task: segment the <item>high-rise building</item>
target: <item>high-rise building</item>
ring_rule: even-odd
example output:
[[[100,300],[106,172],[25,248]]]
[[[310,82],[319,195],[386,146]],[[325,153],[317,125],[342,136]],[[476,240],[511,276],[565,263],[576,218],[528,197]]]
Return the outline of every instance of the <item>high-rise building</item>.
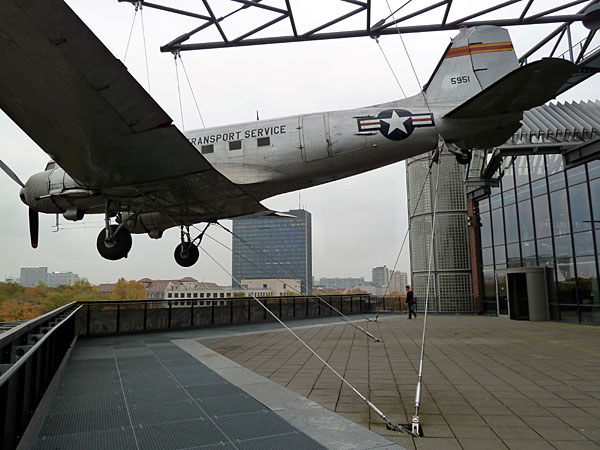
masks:
[[[376,267],[372,269],[372,281],[375,286],[387,286],[389,282],[390,278],[390,270],[385,266]]]
[[[308,211],[300,209],[286,212],[293,217],[269,217],[233,220],[232,285],[236,288],[240,288],[240,280],[273,278],[280,279],[300,279],[302,293],[312,293],[312,244],[311,215]]]
[[[397,293],[405,293],[405,288],[408,284],[408,280],[407,273],[403,272],[396,271],[391,273],[390,280],[388,291],[388,293],[396,292]]]
[[[22,267],[20,271],[19,284],[25,287],[32,287],[36,286],[41,283],[48,284],[48,267]]]

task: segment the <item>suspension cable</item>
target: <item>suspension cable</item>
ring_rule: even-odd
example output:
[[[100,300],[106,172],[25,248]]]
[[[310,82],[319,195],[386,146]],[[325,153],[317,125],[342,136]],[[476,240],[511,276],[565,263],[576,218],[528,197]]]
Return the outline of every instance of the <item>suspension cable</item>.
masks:
[[[313,292],[310,295],[314,296],[320,301],[324,303],[337,313],[343,321],[355,328],[376,342],[381,342],[381,340],[376,337],[371,333],[359,325],[351,321],[349,317],[348,317],[328,302],[318,295]],[[237,255],[263,272],[273,278],[283,283],[284,281],[257,264],[247,258],[226,245],[215,238],[207,234],[204,235],[233,253]],[[303,294],[292,286],[288,286],[291,290],[300,295]],[[233,237],[239,238],[226,228],[220,224],[219,224],[222,228],[231,233]],[[306,297],[310,299],[314,301],[311,297]],[[285,274],[291,277],[288,273]],[[367,319],[364,315],[363,318]]]
[[[128,51],[130,44],[131,39],[134,28],[135,23],[139,6],[137,3],[135,6],[134,14],[130,31],[128,38],[126,47],[123,59],[123,63],[124,63],[127,57]]]
[[[374,37],[375,41],[377,44],[389,68],[405,99],[407,97],[405,92],[401,85],[399,80],[394,70],[385,53],[379,41],[378,37]]]
[[[434,161],[434,157],[429,165],[428,172],[422,186],[418,197],[415,206],[411,215],[409,210],[409,222],[411,218],[416,212],[426,185],[431,174],[432,169]],[[392,270],[392,273],[394,273],[398,264],[401,255],[411,227],[410,222],[406,231],[399,251]],[[391,282],[391,276],[386,286],[383,296],[385,297],[388,293]]]
[[[438,196],[439,181],[440,179],[439,175],[441,163],[438,163],[434,198],[432,212],[431,238],[430,245],[430,252],[428,264],[427,283],[426,295],[424,313],[424,317],[421,343],[419,369],[415,397],[415,411],[412,422],[412,431],[414,434],[421,435],[420,420],[419,416],[421,401],[424,355],[426,336],[426,329],[428,314],[428,306],[429,302],[432,264],[434,253],[434,246],[437,202]]]
[[[202,124],[203,128],[206,128],[206,126],[202,115],[195,95],[193,88],[191,83],[186,69],[182,58],[180,52],[178,55],[186,78],[187,79],[188,85],[198,113]]]
[[[410,435],[417,437],[414,433],[398,424],[391,422],[387,416],[353,386],[325,360],[303,340],[279,318],[264,304],[251,292],[241,285],[240,281],[211,255],[204,247],[199,246],[208,257],[216,264],[228,275],[242,287],[248,296],[253,298],[259,305],[288,331],[326,367],[366,403],[368,407],[384,420],[388,428],[398,431],[401,431]]]
[[[182,130],[185,131],[184,116],[182,104],[182,100],[179,75],[177,62],[177,58],[179,51],[180,50],[177,50],[173,52],[174,58],[176,77],[177,85],[177,89],[179,102],[181,121],[182,126]]]
[[[142,1],[140,1],[139,4],[140,16],[142,29],[142,33],[144,49],[145,61],[147,78],[148,86],[148,92],[151,93],[151,89],[149,71],[148,57],[147,50],[144,24],[143,15]]]

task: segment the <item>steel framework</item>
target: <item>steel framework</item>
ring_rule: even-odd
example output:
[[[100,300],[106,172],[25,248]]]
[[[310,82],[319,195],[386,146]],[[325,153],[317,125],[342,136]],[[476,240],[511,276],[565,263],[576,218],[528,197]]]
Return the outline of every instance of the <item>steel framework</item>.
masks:
[[[304,32],[299,32],[300,26],[293,12],[292,0],[281,1],[281,7],[271,6],[274,1],[256,0],[230,0],[227,5],[236,5],[233,9],[219,17],[216,12],[225,3],[214,0],[202,0],[202,9],[198,12],[175,8],[158,3],[141,0],[117,0],[140,6],[192,18],[198,21],[198,26],[180,35],[161,47],[161,52],[171,52],[234,47],[358,37],[377,37],[391,34],[449,30],[485,24],[504,26],[558,23],[559,27],[543,39],[521,58],[526,58],[554,39],[555,43],[552,53],[556,51],[562,39],[567,38],[572,49],[570,25],[580,20],[589,28],[594,28],[599,20],[600,0],[575,0],[535,13],[531,12],[534,5],[543,4],[542,0],[511,0],[503,1],[453,20],[449,19],[457,2],[450,0],[430,1],[428,5],[412,12],[405,9],[413,0],[408,1],[385,17],[375,21],[372,0],[338,0],[341,9],[353,7],[350,11]],[[258,10],[269,16],[262,23],[249,31],[234,37],[227,35],[223,26],[234,18],[250,23],[257,21],[250,14]],[[199,39],[199,32],[212,28],[217,30],[221,40],[187,43],[192,37]],[[570,55],[574,61],[582,59],[595,34],[595,30],[590,30],[587,37],[580,45],[581,52],[577,55]],[[289,27],[289,34],[280,34],[274,25],[287,20]],[[507,17],[499,19],[485,19],[487,15],[501,10]],[[356,17],[362,17],[364,27],[352,30]],[[345,31],[331,31],[332,27],[346,25],[351,29]],[[264,30],[274,31],[273,35],[265,37],[255,37]],[[429,19],[434,11],[439,15],[440,20],[432,23]],[[582,8],[573,13],[567,10],[583,4]],[[319,16],[319,11],[315,9],[315,16]]]

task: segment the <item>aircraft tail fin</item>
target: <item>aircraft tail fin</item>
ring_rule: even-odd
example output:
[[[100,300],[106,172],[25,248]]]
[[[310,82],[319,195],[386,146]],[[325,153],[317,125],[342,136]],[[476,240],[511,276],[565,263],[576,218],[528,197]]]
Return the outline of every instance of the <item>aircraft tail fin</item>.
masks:
[[[428,103],[433,104],[447,104],[454,105],[459,104],[472,97],[506,75],[519,67],[519,63],[507,30],[495,26],[486,25],[470,28],[464,28],[452,41],[429,81],[424,88]]]

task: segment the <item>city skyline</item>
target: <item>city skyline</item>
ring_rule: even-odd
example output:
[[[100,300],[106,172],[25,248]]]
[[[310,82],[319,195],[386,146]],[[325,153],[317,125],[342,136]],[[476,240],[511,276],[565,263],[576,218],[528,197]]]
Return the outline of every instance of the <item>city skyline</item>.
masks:
[[[402,94],[374,40],[363,38],[321,42],[185,53],[184,60],[208,126],[255,120],[257,112],[262,119],[304,113],[359,107],[401,98]],[[284,211],[303,205],[313,214],[313,272],[322,277],[341,275],[352,277],[368,277],[372,267],[385,264],[392,269],[408,225],[406,199],[405,164],[401,162],[367,173],[324,185],[271,198],[263,202],[269,208]],[[190,269],[179,268],[173,261],[173,250],[179,239],[178,229],[167,230],[160,241],[137,235],[133,237],[133,251],[127,259],[115,262],[104,261],[96,252],[96,237],[102,226],[102,216],[86,217],[83,222],[67,222],[61,217],[61,232],[52,232],[56,217],[44,214],[40,219],[40,246],[35,251],[30,248],[27,226],[27,208],[18,199],[18,186],[4,174],[0,174],[0,210],[5,218],[2,241],[4,257],[0,262],[0,275],[17,276],[19,266],[49,266],[85,273],[94,284],[125,278],[138,279],[148,276],[158,279],[173,279],[192,276],[200,280],[214,280],[226,285],[231,269],[231,252],[222,246],[231,247],[231,235],[217,227],[211,227],[201,246],[226,269],[221,268],[202,252],[199,263]],[[152,95],[182,130],[201,127],[189,90],[184,84],[184,121],[180,116],[172,55],[158,52],[165,34],[177,35],[180,30],[160,13],[148,9],[143,12],[146,22]],[[69,5],[117,57],[122,60],[133,13],[131,5],[114,2],[77,2],[70,0]],[[4,114],[0,112],[0,132],[4,138],[0,157],[24,180],[44,167],[49,158]],[[408,35],[404,38],[421,83],[429,78],[454,31]],[[400,78],[404,90],[410,96],[420,89],[409,67],[397,35],[380,38],[381,45]],[[135,28],[125,65],[142,85],[148,89],[140,29]],[[509,29],[518,55],[552,29],[552,25],[531,27],[513,27]],[[600,98],[600,84],[592,79],[562,96],[561,100]],[[239,82],[240,67],[253,67],[252,90],[247,82]],[[407,243],[396,270],[409,272]],[[369,80],[369,89],[356,89],[362,80]],[[355,63],[357,54],[361,55],[360,64]],[[222,221],[229,228],[231,221]],[[574,42],[582,37],[573,35]]]

